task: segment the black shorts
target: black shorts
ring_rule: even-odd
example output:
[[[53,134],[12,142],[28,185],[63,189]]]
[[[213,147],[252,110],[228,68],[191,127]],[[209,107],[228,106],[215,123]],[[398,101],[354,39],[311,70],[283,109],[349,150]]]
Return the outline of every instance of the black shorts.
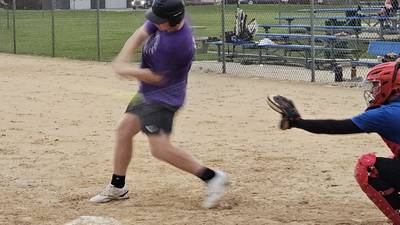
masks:
[[[379,175],[379,178],[383,180],[386,183],[393,187],[398,191],[400,191],[400,160],[396,159],[377,157],[376,160],[375,167],[378,171]]]
[[[148,134],[158,134],[162,130],[164,133],[169,134],[172,132],[173,120],[175,113],[179,108],[179,107],[172,106],[164,103],[159,102],[155,103],[148,103],[144,102],[143,94],[137,93],[132,99],[129,104],[126,110],[126,113],[132,113],[138,116],[140,120],[141,128],[142,132]]]

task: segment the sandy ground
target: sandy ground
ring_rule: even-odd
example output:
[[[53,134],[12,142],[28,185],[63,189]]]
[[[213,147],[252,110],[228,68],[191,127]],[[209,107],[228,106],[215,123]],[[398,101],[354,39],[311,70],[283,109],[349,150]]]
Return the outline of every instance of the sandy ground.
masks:
[[[127,180],[131,192],[129,200],[97,205],[89,203],[88,199],[102,189],[110,181],[112,150],[115,127],[137,86],[136,82],[120,80],[115,77],[107,63],[91,62],[0,54],[0,183],[0,224],[41,224],[65,224],[81,216],[95,216],[112,218],[123,224],[256,224],[277,225],[281,224],[302,225],[326,224],[345,225],[361,224],[365,225],[384,224],[385,218],[360,190],[353,177],[353,170],[357,157],[363,153],[374,151],[381,155],[388,155],[389,151],[377,135],[369,134],[342,136],[316,135],[299,130],[280,131],[277,127],[278,115],[266,107],[265,100],[267,93],[278,93],[293,98],[304,118],[347,118],[361,112],[364,108],[361,89],[345,88],[299,82],[278,81],[256,78],[250,79],[201,72],[195,69],[190,76],[187,103],[176,118],[173,139],[176,145],[191,152],[211,168],[223,169],[231,175],[231,186],[218,207],[211,210],[201,209],[204,186],[199,179],[152,158],[144,135],[137,136],[135,156],[129,168]]]

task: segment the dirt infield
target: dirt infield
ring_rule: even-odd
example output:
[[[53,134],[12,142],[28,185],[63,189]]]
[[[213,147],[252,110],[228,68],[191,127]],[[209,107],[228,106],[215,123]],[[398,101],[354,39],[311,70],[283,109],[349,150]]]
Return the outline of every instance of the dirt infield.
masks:
[[[88,199],[102,189],[110,180],[112,149],[115,127],[137,86],[136,82],[120,80],[115,77],[107,63],[90,62],[0,54],[0,179],[1,183],[0,200],[0,224],[38,224],[42,225],[65,224],[81,216],[91,216],[113,218],[123,224],[152,224],[156,225],[173,224],[228,224],[303,225],[326,224],[347,225],[360,224],[367,225],[384,224],[386,219],[360,190],[353,177],[353,170],[357,157],[363,153],[374,151],[381,155],[389,155],[389,151],[377,135],[371,134],[340,136],[316,135],[295,129],[284,132],[277,129],[278,115],[266,107],[265,100],[267,93],[279,93],[293,99],[304,118],[347,118],[361,112],[365,106],[360,89],[344,88],[293,82],[283,82],[260,79],[237,78],[193,71],[190,76],[187,103],[177,117],[174,129],[173,139],[175,144],[190,151],[212,168],[222,168],[230,174],[231,184],[227,194],[216,209],[206,210],[201,208],[204,187],[201,181],[151,157],[144,134],[135,139],[136,146],[135,157],[129,168],[127,180],[131,192],[129,200],[97,205],[89,204]]]

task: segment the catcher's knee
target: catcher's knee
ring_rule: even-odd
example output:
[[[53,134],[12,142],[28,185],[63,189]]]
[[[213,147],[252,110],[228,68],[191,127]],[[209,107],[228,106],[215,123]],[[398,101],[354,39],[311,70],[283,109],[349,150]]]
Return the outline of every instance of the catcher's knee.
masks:
[[[377,159],[374,153],[370,153],[361,156],[358,160],[355,170],[355,177],[362,190],[379,209],[396,225],[400,225],[400,218],[399,214],[400,204],[400,198],[396,190],[392,187],[379,178],[379,171],[375,166]]]

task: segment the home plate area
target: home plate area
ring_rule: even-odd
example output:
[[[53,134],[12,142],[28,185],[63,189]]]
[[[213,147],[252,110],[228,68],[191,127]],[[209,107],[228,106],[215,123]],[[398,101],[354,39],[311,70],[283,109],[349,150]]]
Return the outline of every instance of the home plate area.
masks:
[[[121,225],[121,223],[116,220],[112,218],[103,217],[93,216],[80,216],[80,217],[72,221],[65,224],[66,225]]]

